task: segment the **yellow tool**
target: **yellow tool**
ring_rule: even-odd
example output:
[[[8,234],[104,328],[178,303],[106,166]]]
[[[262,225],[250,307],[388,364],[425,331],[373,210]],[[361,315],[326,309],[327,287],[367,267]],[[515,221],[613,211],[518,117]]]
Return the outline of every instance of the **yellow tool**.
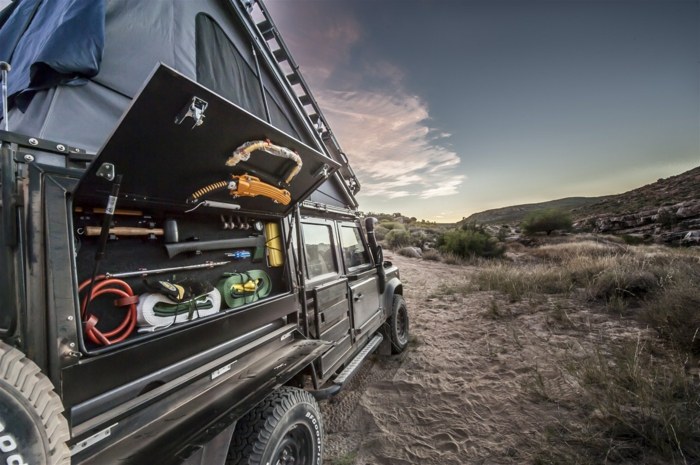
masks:
[[[291,194],[285,189],[277,188],[260,180],[259,178],[246,174],[238,176],[234,175],[231,178],[235,181],[229,185],[229,192],[233,197],[244,196],[254,197],[261,195],[269,198],[280,204],[287,205],[291,202]]]
[[[262,181],[258,178],[247,174],[242,175],[232,175],[232,181],[221,181],[210,184],[199,189],[192,194],[188,199],[189,202],[198,202],[204,196],[223,189],[228,189],[230,194],[235,197],[239,197],[243,196],[254,197],[261,195],[269,198],[278,203],[284,205],[288,205],[292,199],[289,190],[278,188]]]
[[[271,267],[278,267],[283,265],[284,261],[284,256],[282,248],[282,243],[279,224],[274,222],[269,222],[265,224],[265,233],[268,264]]]

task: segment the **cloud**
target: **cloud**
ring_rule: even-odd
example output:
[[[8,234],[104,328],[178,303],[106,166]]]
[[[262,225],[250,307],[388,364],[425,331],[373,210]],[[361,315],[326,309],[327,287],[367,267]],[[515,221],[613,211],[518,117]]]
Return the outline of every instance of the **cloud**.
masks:
[[[293,7],[293,2],[273,1],[272,6],[277,10],[274,16],[289,28],[285,36],[302,71],[341,145],[347,154],[362,186],[361,193],[365,196],[393,199],[407,197],[426,199],[456,194],[465,176],[458,173],[460,158],[445,140],[452,135],[439,128],[432,127],[428,105],[418,96],[406,89],[404,71],[389,60],[377,55],[376,48],[369,46],[360,22],[355,18],[350,7],[342,2],[317,2],[315,8],[302,11]]]
[[[461,160],[454,151],[435,143],[428,125],[430,120],[427,105],[418,97],[396,89],[386,92],[356,90],[349,92],[336,91],[325,89],[318,96],[324,112],[349,157],[362,185],[362,193],[367,196],[385,196],[389,198],[416,196],[424,199],[456,194],[466,176],[454,173]]]

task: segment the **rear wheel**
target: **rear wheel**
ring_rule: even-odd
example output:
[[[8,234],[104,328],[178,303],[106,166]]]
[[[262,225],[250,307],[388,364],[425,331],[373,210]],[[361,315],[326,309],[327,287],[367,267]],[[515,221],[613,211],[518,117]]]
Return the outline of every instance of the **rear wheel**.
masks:
[[[318,465],[322,462],[323,428],[318,406],[314,398],[307,392],[298,388],[284,387],[272,394],[239,421],[236,426],[228,456],[227,465]]]
[[[62,414],[63,408],[60,398],[53,390],[53,386],[49,379],[41,373],[39,367],[18,350],[0,342],[0,464],[26,464],[66,465],[70,464],[70,452],[65,442],[69,439],[68,425]]]
[[[391,349],[393,354],[398,354],[403,352],[408,345],[409,333],[409,320],[407,307],[402,295],[394,295],[392,313],[389,319],[389,335],[391,343]]]

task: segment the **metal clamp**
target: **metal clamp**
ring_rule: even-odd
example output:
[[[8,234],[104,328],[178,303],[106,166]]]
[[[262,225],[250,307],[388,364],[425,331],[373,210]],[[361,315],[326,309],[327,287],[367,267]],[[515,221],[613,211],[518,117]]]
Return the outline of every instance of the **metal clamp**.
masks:
[[[207,102],[195,96],[191,100],[180,112],[175,119],[175,124],[181,125],[186,118],[191,117],[194,121],[193,129],[203,124],[205,116],[204,113],[208,105]]]

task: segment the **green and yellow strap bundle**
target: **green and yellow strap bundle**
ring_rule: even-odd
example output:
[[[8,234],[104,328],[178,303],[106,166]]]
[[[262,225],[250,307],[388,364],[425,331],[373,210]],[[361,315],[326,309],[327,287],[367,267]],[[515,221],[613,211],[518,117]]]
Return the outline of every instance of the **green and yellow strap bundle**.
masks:
[[[272,285],[269,275],[264,270],[251,270],[245,272],[225,273],[224,278],[219,281],[217,288],[220,292],[228,308],[235,308],[250,303],[254,302],[269,295],[271,291]]]

